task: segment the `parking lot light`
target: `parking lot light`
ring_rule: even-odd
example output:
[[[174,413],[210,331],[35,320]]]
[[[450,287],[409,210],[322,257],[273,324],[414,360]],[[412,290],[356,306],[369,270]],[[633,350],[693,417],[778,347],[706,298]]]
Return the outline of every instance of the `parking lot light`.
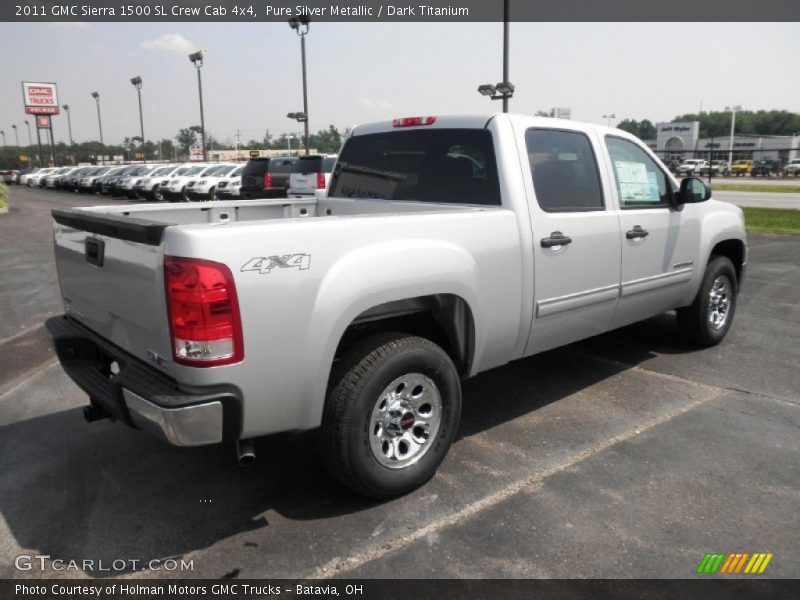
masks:
[[[607,126],[610,127],[612,119],[616,119],[616,114],[614,113],[608,113],[610,114],[605,114],[604,113],[603,118],[607,119]]]
[[[69,138],[70,144],[71,151],[74,145],[71,128],[71,123],[70,108],[68,104],[65,104],[61,106],[64,109],[67,116]],[[74,165],[74,155],[72,158],[72,162]]]
[[[503,81],[494,85],[488,84],[483,84],[478,87],[478,93],[484,96],[488,97],[492,100],[502,100],[504,108],[503,112],[507,112],[508,100],[514,95],[515,87],[510,81]]]
[[[288,21],[290,26],[300,38],[301,44],[302,78],[303,88],[303,121],[297,120],[304,123],[304,132],[305,154],[309,155],[309,137],[308,112],[307,89],[307,76],[306,61],[305,38],[309,31],[310,25],[310,17],[307,15],[292,16]]]
[[[732,112],[731,122],[731,126],[729,144],[729,169],[733,163],[732,156],[733,158],[733,148],[735,129],[735,124],[736,112],[742,110],[742,107],[739,105],[734,105],[732,106],[726,106],[724,110]]]
[[[201,143],[203,155],[203,161],[207,161],[207,156],[205,132],[203,98],[202,86],[201,69],[203,65],[204,56],[201,50],[189,55],[189,59],[193,64],[197,72],[199,99],[200,111]]]
[[[141,99],[142,79],[140,76],[134,76],[130,81],[137,91],[139,109],[141,138],[142,156],[144,164],[146,164],[146,156],[144,144],[145,137],[144,135],[143,120],[142,103]]]
[[[514,85],[509,82],[499,82],[495,87],[498,94],[509,97],[513,96],[515,89]]]
[[[12,124],[12,128],[14,131],[16,143],[16,146],[19,147],[19,143],[17,126],[16,124]]]
[[[100,143],[102,147],[104,144],[103,139],[102,126],[99,97],[100,98],[98,91],[94,91],[90,94],[96,101],[98,119],[100,138]]]
[[[3,145],[5,148],[6,144],[5,130],[0,130],[0,135],[2,135],[3,141]]]

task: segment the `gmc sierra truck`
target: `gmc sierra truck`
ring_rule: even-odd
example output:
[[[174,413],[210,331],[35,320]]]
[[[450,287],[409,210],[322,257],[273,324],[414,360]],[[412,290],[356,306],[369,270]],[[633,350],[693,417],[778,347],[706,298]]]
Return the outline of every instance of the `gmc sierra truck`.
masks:
[[[334,476],[355,491],[373,497],[392,497],[416,488],[432,477],[455,437],[460,418],[462,381],[490,368],[676,309],[679,329],[696,346],[719,344],[731,326],[747,257],[742,210],[710,198],[710,189],[698,178],[677,182],[655,155],[636,138],[620,130],[565,120],[501,114],[482,116],[410,117],[356,127],[344,142],[327,189],[310,198],[215,202],[202,205],[129,205],[53,210],[55,253],[65,313],[47,322],[65,372],[90,396],[85,419],[112,418],[181,446],[236,442],[241,462],[254,458],[252,438],[278,432],[319,429],[323,459]]]

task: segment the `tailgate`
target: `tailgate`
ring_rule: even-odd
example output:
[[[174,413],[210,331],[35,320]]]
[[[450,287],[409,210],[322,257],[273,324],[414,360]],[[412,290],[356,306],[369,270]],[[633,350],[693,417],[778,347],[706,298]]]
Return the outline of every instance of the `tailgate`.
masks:
[[[314,194],[316,190],[317,176],[316,172],[307,174],[297,173],[291,173],[289,180],[289,188],[292,192],[297,193]]]
[[[166,224],[118,215],[73,210],[53,210],[55,256],[64,307],[67,314],[110,342],[173,376],[171,346],[163,276],[163,247],[161,243]]]

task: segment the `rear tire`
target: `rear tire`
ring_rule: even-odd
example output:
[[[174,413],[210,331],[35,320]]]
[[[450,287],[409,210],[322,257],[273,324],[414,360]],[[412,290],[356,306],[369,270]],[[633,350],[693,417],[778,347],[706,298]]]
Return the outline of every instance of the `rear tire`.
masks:
[[[458,373],[450,357],[437,345],[426,339],[399,333],[383,333],[362,340],[345,354],[333,371],[323,418],[321,436],[324,462],[331,474],[343,484],[361,495],[382,499],[401,495],[420,487],[434,475],[456,435],[461,413],[461,391]]]
[[[700,347],[710,347],[718,344],[724,339],[733,321],[738,293],[738,283],[733,263],[725,256],[712,256],[706,268],[700,288],[692,304],[677,310],[677,322],[680,333],[687,342]]]

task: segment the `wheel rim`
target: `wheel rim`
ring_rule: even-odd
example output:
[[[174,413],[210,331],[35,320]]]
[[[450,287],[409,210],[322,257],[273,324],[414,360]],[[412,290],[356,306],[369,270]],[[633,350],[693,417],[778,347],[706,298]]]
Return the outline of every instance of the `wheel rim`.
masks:
[[[718,330],[724,327],[728,321],[731,306],[733,299],[733,294],[731,281],[727,275],[720,275],[713,282],[709,295],[708,309],[707,310],[708,321],[713,330]]]
[[[154,200],[159,201],[163,200],[163,194],[160,192],[158,184],[153,188]]]
[[[386,387],[375,402],[369,422],[370,447],[375,458],[385,467],[396,469],[405,468],[419,461],[431,448],[440,428],[442,413],[442,402],[440,393],[435,383],[428,377],[419,373],[409,373],[397,378]]]

